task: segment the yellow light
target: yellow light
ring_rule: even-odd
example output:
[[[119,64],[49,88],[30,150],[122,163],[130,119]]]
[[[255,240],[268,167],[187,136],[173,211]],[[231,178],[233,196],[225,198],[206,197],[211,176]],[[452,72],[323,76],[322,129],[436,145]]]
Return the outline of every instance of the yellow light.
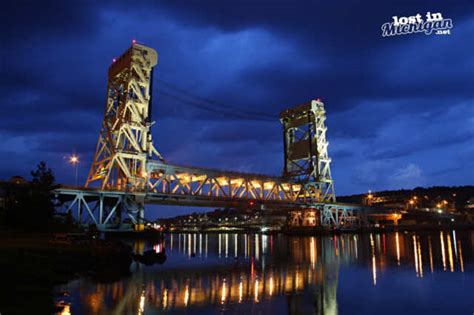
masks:
[[[316,247],[315,238],[313,237],[311,237],[310,242],[310,259],[311,267],[314,269],[316,265]]]
[[[166,309],[168,305],[168,290],[166,289],[164,289],[163,296],[163,309]]]
[[[416,239],[415,235],[412,236],[413,241],[414,255],[415,266],[416,274],[417,278],[419,275],[419,268],[418,255]]]
[[[144,310],[145,302],[145,291],[142,291],[139,302],[139,305],[138,314],[143,314]]]
[[[226,283],[225,278],[222,285],[221,298],[221,304],[225,304],[227,293]]]
[[[258,295],[259,291],[258,293],[259,286],[259,282],[260,281],[256,280],[254,288],[254,299],[255,303],[258,303],[259,301]]]
[[[78,156],[74,155],[72,155],[69,160],[70,163],[75,164],[79,162],[79,160]]]
[[[187,307],[187,306],[189,302],[189,285],[186,285],[184,297],[184,303],[186,307]]]
[[[243,285],[242,280],[239,285],[239,303],[241,303],[243,298]]]
[[[375,287],[376,285],[377,272],[376,265],[376,260],[375,253],[374,240],[372,234],[370,234],[370,239],[372,255],[372,271],[373,283]]]
[[[444,239],[444,235],[442,231],[441,230],[440,235],[441,250],[442,256],[443,270],[446,271],[446,259],[445,252]]]
[[[461,272],[464,272],[464,265],[462,251],[461,242],[459,239],[458,241],[459,254],[460,260],[460,264]]]
[[[447,234],[447,238],[448,254],[450,269],[451,272],[454,272],[454,267],[453,256],[452,249],[451,238],[450,234]]]
[[[396,234],[396,245],[397,261],[398,265],[400,265],[400,250],[399,239],[399,235],[397,231]]]
[[[421,251],[421,245],[418,237],[417,241],[418,241],[417,251],[418,255],[419,268],[420,276],[421,277],[423,277],[423,267]]]
[[[417,200],[417,196],[414,196],[413,199],[416,200]]]
[[[62,310],[60,315],[71,315],[70,309],[70,305],[68,305],[66,304]]]
[[[434,270],[433,263],[433,257],[432,250],[431,239],[430,237],[428,238],[429,244],[429,252],[430,264],[430,268],[432,274]]]
[[[415,203],[413,202],[415,201],[411,200],[408,202],[412,205]]]
[[[272,296],[273,294],[274,285],[273,281],[273,277],[270,277],[270,282],[269,295]]]

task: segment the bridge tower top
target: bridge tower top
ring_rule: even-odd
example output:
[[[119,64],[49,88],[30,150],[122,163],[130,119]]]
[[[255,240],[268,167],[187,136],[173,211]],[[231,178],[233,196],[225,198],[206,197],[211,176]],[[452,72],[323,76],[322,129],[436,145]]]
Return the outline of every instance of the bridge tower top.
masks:
[[[291,178],[305,184],[307,190],[313,194],[312,198],[318,202],[335,202],[335,198],[334,187],[330,167],[331,160],[328,154],[328,142],[326,138],[327,127],[325,125],[326,116],[323,102],[318,99],[293,108],[288,109],[280,113],[280,120],[283,126],[284,138],[284,168],[283,173],[284,177]]]
[[[101,188],[128,189],[144,188],[146,184],[146,160],[154,157],[163,160],[153,144],[150,129],[152,124],[151,115],[152,84],[153,68],[157,63],[158,57],[157,52],[153,49],[134,42],[130,48],[117,59],[114,59],[108,70],[108,83],[105,113],[93,162],[86,183],[86,187],[95,182],[100,182]]]

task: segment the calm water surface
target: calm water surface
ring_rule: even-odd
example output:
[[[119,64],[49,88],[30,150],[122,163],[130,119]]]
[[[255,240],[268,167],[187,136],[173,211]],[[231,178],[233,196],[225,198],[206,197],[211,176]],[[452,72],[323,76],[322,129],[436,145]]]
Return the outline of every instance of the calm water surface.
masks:
[[[131,267],[132,275],[112,283],[98,283],[85,278],[60,286],[56,290],[67,290],[71,295],[65,299],[70,303],[70,314],[295,314],[474,314],[474,232],[445,231],[425,233],[398,233],[305,237],[296,237],[280,235],[237,234],[180,234],[168,235],[163,243],[155,244],[140,241],[130,242],[137,253],[152,249],[158,252],[166,251],[167,259],[163,265],[146,266],[134,262]]]

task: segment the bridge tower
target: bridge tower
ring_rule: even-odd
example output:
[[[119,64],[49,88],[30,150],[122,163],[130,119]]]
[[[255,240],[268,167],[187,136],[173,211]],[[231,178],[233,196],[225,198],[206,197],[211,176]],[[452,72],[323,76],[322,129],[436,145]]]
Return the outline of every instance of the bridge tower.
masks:
[[[304,185],[313,202],[335,202],[336,199],[334,191],[334,187],[330,167],[331,160],[328,154],[328,142],[326,138],[327,127],[325,125],[326,118],[324,104],[318,99],[310,102],[284,111],[280,113],[280,120],[283,126],[284,146],[284,165],[283,176],[297,181]]]
[[[154,157],[163,160],[161,156],[153,145],[150,129],[152,124],[151,117],[151,106],[153,67],[157,65],[158,54],[154,49],[135,43],[122,55],[118,59],[114,59],[108,70],[108,83],[105,113],[93,162],[86,183],[86,187],[99,182],[101,189],[113,189],[131,191],[143,190],[146,186],[147,182],[146,161]]]

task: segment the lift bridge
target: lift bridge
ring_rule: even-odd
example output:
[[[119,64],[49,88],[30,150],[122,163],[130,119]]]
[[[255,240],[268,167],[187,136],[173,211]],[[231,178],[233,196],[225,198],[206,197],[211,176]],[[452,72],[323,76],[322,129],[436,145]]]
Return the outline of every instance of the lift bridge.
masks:
[[[130,218],[131,222],[140,227],[144,221],[145,204],[240,208],[270,210],[288,210],[292,221],[310,222],[315,225],[338,226],[345,223],[354,223],[362,219],[359,214],[362,206],[336,203],[326,136],[324,103],[318,99],[284,111],[280,113],[280,120],[283,126],[284,156],[283,176],[279,177],[168,164],[154,146],[151,131],[151,116],[153,69],[157,65],[158,55],[154,49],[134,42],[131,47],[119,58],[114,60],[108,70],[107,97],[104,116],[93,162],[84,187],[60,187],[55,191],[63,211],[72,211],[81,223],[93,223],[103,230],[114,228],[121,224],[124,217]]]

